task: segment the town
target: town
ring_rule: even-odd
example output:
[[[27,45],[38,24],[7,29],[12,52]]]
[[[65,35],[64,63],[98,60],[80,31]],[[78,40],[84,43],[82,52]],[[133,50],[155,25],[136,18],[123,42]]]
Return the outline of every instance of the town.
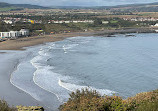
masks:
[[[156,12],[122,12],[124,13],[120,12],[111,11],[104,9],[26,9],[28,8],[23,9],[6,11],[0,11],[0,27],[4,27],[0,29],[0,37],[1,41],[3,41],[9,39],[15,39],[19,37],[38,36],[44,35],[44,34],[48,35],[62,33],[78,32],[93,31],[109,29],[131,28],[140,27],[150,27],[154,28],[158,27],[158,13]],[[25,34],[21,34],[21,31],[24,31],[25,29]]]

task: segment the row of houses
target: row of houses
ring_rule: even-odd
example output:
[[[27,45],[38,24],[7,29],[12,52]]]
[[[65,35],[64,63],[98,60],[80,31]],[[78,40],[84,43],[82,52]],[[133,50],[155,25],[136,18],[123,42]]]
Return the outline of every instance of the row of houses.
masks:
[[[94,23],[94,21],[92,20],[76,20],[68,21],[70,20],[64,21],[66,20],[57,21],[53,20],[49,20],[48,23],[60,23],[58,24],[63,23]]]
[[[123,20],[138,21],[158,21],[158,18],[146,17],[148,18],[142,17],[137,17],[135,18],[123,18]]]
[[[0,38],[3,39],[8,38],[6,39],[11,38],[25,37],[29,36],[29,30],[27,29],[22,29],[19,31],[14,31],[4,32],[0,32]]]
[[[7,24],[13,24],[18,22],[27,23],[32,23],[33,20],[33,22],[34,23],[40,23],[41,25],[42,21],[43,20],[34,20],[29,19],[25,18],[19,18],[7,17],[2,18],[4,19],[1,18],[2,21]]]
[[[62,21],[49,20],[48,24],[49,23],[59,23],[57,24],[64,23],[94,23],[94,20],[74,20],[70,21],[66,20],[68,21],[60,20]],[[109,21],[102,21],[103,24],[105,24],[109,23]]]

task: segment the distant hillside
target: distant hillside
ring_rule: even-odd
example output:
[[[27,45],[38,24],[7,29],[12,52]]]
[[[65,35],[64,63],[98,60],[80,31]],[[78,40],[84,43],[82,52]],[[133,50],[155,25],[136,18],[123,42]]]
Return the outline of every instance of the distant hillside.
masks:
[[[125,5],[111,6],[107,7],[109,6],[106,6],[98,7],[98,9],[105,9],[113,11],[123,11],[138,12],[158,12],[158,2],[154,2],[156,3],[141,4],[133,4]]]
[[[40,6],[36,5],[24,4],[12,4],[12,6],[23,8],[36,9],[50,9],[48,7]]]
[[[57,9],[98,9],[102,10],[105,9],[111,11],[126,12],[158,12],[158,2],[154,3],[142,4],[130,4],[126,5],[110,6],[95,6],[91,7],[75,6],[55,6],[47,7],[35,5],[25,4],[10,4],[8,3],[0,2],[0,11],[18,10],[25,9],[23,8],[36,9],[52,9],[50,8]]]
[[[97,9],[101,10],[105,9],[110,11],[129,12],[158,12],[158,2],[154,3],[142,4],[131,4],[125,5],[109,6],[95,6],[91,7],[75,6],[53,6],[50,8],[61,9]]]
[[[1,2],[0,3],[0,11],[5,11],[14,10],[18,10],[26,8],[33,9],[48,9],[48,7],[39,6],[37,5],[23,4],[12,4]]]

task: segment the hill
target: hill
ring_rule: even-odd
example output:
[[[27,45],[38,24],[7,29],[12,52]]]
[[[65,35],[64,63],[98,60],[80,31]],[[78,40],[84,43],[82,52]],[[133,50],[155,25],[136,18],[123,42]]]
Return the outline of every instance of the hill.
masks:
[[[92,9],[105,10],[114,11],[129,12],[158,12],[158,2],[155,2],[155,3],[139,4],[131,4],[125,5],[109,6],[98,6],[88,7],[84,6],[86,7],[80,6],[51,6],[51,8],[60,9]]]
[[[51,8],[56,9],[91,9],[106,10],[120,12],[158,12],[158,2],[145,4],[131,4],[125,5],[109,6],[95,6],[91,7],[75,6],[55,6],[47,7],[35,5],[27,4],[11,4],[3,2],[0,2],[0,11],[4,11],[17,10],[21,10],[25,8],[32,9],[53,9]]]
[[[50,9],[47,7],[40,6],[36,5],[24,4],[11,4],[3,2],[0,2],[0,11],[4,11],[17,10],[21,10],[25,8],[32,9]]]
[[[158,12],[158,2],[154,2],[156,3],[141,4],[133,4],[125,5],[111,6],[106,6],[98,7],[98,9],[106,9],[111,11],[115,11],[128,12],[126,11],[131,12]]]

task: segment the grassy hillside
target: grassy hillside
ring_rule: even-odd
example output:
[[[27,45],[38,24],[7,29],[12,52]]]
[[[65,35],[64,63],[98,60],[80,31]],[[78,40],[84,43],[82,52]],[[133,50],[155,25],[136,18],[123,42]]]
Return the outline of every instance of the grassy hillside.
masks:
[[[4,11],[17,10],[21,10],[25,8],[34,9],[48,9],[48,7],[39,6],[37,5],[23,4],[12,4],[1,2],[0,3],[0,11]]]
[[[99,9],[106,9],[112,11],[121,11],[128,12],[126,11],[135,12],[158,12],[158,2],[154,2],[156,3],[141,4],[136,4],[122,5],[108,7],[104,7],[103,5],[103,7],[99,7]]]

